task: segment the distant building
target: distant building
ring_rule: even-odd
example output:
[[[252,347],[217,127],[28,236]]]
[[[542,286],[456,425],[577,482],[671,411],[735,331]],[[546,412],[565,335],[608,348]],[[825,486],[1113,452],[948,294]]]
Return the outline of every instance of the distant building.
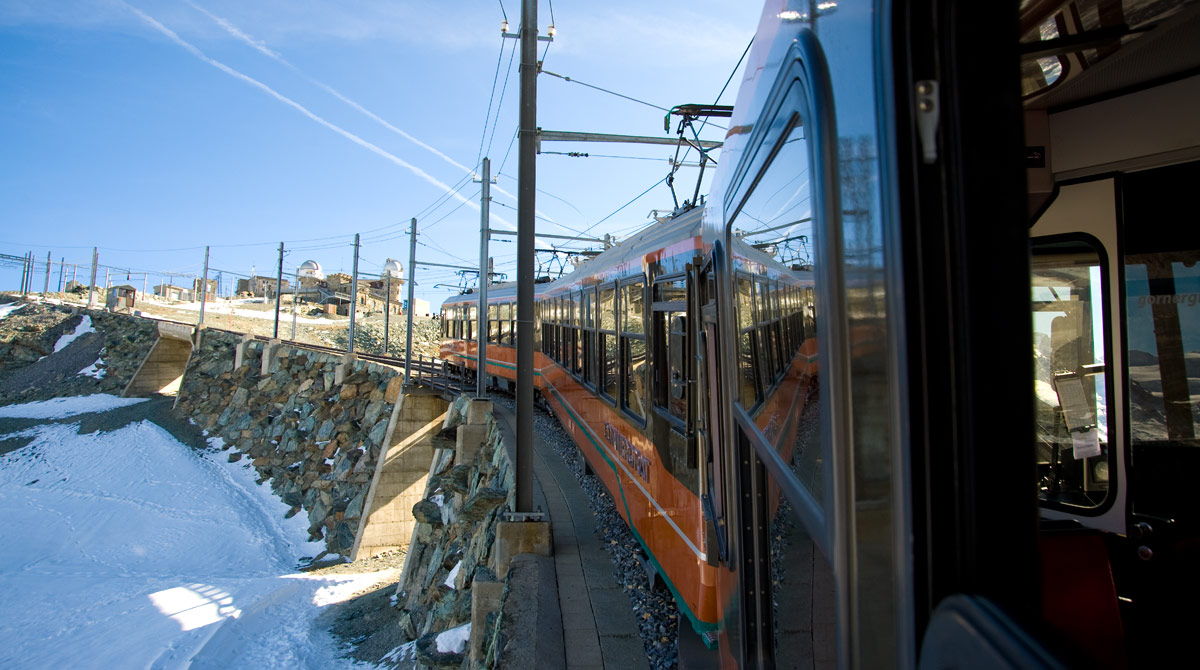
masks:
[[[214,300],[218,291],[218,287],[216,279],[210,279],[206,281],[200,278],[196,278],[193,282],[193,291],[194,295],[199,296],[201,292],[201,284],[204,283],[207,285],[207,295],[206,300]]]
[[[259,297],[274,298],[277,285],[280,281],[275,277],[252,276],[246,279],[238,279],[236,288],[236,292],[240,294],[247,293],[255,297]],[[289,293],[291,288],[289,281],[285,279],[281,281],[281,293]]]
[[[193,291],[190,289],[169,284],[161,284],[153,287],[153,293],[158,296],[168,300],[189,302],[192,301]]]

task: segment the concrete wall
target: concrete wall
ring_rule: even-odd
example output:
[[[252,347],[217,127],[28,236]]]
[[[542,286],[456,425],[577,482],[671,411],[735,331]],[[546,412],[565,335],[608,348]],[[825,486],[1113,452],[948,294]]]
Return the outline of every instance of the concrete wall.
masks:
[[[399,548],[408,544],[416,525],[412,511],[414,505],[424,499],[430,467],[434,454],[434,437],[441,430],[449,403],[437,396],[424,394],[401,395],[394,407],[384,452],[375,472],[367,499],[367,513],[358,533],[352,557],[356,560]]]

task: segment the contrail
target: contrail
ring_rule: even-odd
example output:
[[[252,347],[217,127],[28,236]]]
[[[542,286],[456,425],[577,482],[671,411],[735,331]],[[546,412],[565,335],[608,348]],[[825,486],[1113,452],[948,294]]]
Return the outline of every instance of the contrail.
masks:
[[[215,15],[190,0],[184,0],[187,4],[209,18],[233,37],[279,63],[384,127],[419,146],[459,169],[465,172],[474,174],[474,170],[462,164],[436,148],[420,140],[372,112],[327,84],[302,71],[279,53],[267,47],[265,43],[252,37],[225,19]],[[493,190],[517,201],[517,196],[495,184]],[[550,221],[556,223],[542,212],[535,212]]]
[[[472,169],[458,162],[436,148],[425,143],[390,123],[328,85],[305,73],[277,52],[266,46],[264,42],[253,38],[225,19],[217,16],[190,0],[185,0],[191,7],[207,16],[232,36],[298,74],[311,83],[321,88],[341,101],[385,127],[465,172],[472,172]]]
[[[334,132],[405,169],[429,183],[439,188],[457,200],[477,210],[481,207],[472,200],[466,198],[441,181],[402,159],[315,114],[300,104],[259,81],[232,68],[208,56],[196,47],[183,39],[179,35],[142,11],[121,0],[117,0],[146,23],[201,60],[234,77],[261,90],[281,102],[292,107],[309,118]],[[515,230],[515,225],[499,217],[495,217],[498,221]]]

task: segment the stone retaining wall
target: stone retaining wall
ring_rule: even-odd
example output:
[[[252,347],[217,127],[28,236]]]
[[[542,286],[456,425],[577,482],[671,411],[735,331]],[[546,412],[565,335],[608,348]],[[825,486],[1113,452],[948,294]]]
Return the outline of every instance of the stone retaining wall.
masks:
[[[390,380],[400,381],[396,369],[359,360],[347,363],[341,383],[335,383],[343,356],[282,346],[275,350],[264,375],[262,361],[264,342],[247,342],[240,367],[234,367],[235,351],[242,339],[226,332],[203,330],[199,349],[191,356],[181,387],[177,408],[213,437],[221,437],[232,461],[250,457],[262,481],[269,480],[273,491],[293,509],[288,514],[307,513],[313,539],[325,538],[327,552],[349,556],[362,516],[369,485],[381,452],[393,404],[386,393]]]

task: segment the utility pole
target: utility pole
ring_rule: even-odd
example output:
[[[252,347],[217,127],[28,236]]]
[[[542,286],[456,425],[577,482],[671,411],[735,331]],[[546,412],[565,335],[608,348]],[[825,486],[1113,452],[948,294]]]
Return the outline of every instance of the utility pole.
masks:
[[[106,268],[105,283],[105,292],[107,297],[107,291],[109,290],[110,280],[111,268]]]
[[[299,268],[298,266],[295,275],[295,283],[293,287],[293,299],[292,308],[293,314],[291,334],[291,340],[294,342],[296,338],[297,316],[297,302],[298,290],[300,286],[299,275]]]
[[[536,154],[537,39],[537,0],[523,0],[520,41],[521,51],[520,84],[518,197],[517,340],[516,419],[515,511],[519,513],[533,513],[532,478],[533,405],[534,275],[535,252]]]
[[[206,246],[203,277],[200,288],[201,292],[201,302],[199,314],[198,325],[202,325],[204,321],[207,291],[207,281],[210,247]]]
[[[89,290],[87,307],[90,309],[94,306],[94,291],[98,266],[98,248],[94,246],[93,254],[93,258],[91,274],[91,279],[89,283]]]
[[[279,316],[281,300],[281,290],[284,250],[284,244],[281,240],[279,251],[278,268],[277,277],[275,313],[274,324],[273,339],[278,339],[279,325]]]
[[[410,250],[408,276],[407,303],[406,314],[406,339],[405,362],[405,384],[409,383],[411,379],[412,340],[415,279],[414,281],[415,265],[415,257],[417,226],[417,219],[412,217],[410,233]]]
[[[383,355],[388,356],[390,329],[390,285],[391,271],[387,267],[387,261],[385,261],[384,280],[385,278],[385,321]]]
[[[356,233],[354,244],[353,269],[351,293],[350,323],[348,333],[348,353],[353,353],[355,346],[354,342],[356,317],[357,299],[358,269],[360,239],[360,235]]]
[[[65,257],[60,257],[60,276],[59,276],[57,292],[61,293],[63,290],[63,283],[65,267]]]
[[[49,291],[49,286],[51,270],[51,254],[52,253],[48,252],[47,257],[47,264],[45,276],[45,283],[43,291],[43,298]]]
[[[485,397],[487,386],[487,286],[490,280],[488,261],[488,248],[490,236],[490,158],[484,157],[482,164],[480,263],[477,329],[477,357],[478,355],[476,397],[481,399]]]

